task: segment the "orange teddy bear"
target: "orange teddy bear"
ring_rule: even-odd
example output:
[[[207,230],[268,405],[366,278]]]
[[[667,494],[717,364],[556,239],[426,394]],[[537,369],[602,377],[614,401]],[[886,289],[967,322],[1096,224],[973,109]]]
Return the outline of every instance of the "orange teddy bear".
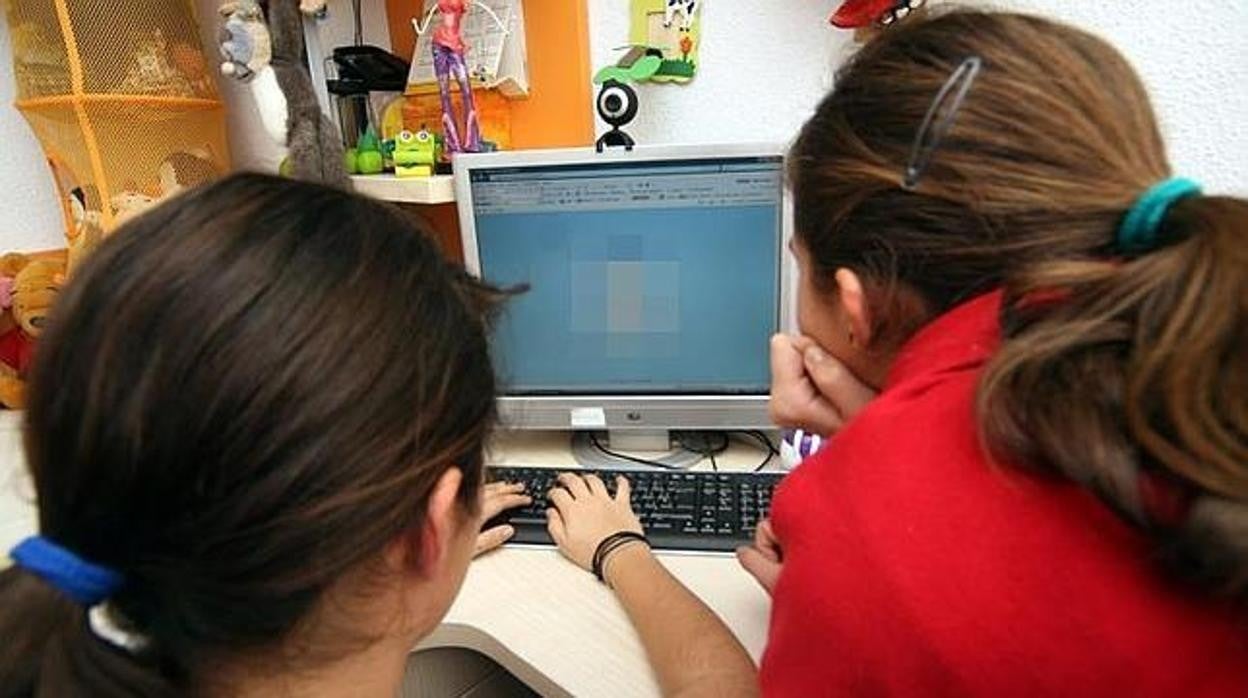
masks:
[[[0,257],[0,310],[8,310],[0,318],[0,405],[10,409],[20,409],[25,405],[24,380],[33,358],[35,339],[42,331],[54,300],[64,282],[65,263],[48,259],[35,259],[16,253]]]

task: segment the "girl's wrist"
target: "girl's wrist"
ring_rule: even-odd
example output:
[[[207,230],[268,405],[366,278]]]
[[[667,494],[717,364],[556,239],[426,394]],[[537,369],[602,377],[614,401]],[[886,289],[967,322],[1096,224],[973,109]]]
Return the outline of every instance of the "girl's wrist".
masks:
[[[642,540],[634,540],[626,543],[613,550],[602,562],[603,576],[604,581],[609,588],[615,589],[620,575],[627,570],[634,568],[647,559],[653,559],[652,551],[647,543]]]

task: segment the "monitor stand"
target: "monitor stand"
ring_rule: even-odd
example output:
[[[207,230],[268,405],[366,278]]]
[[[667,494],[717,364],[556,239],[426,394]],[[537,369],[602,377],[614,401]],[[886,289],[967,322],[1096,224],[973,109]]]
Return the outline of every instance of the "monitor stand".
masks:
[[[577,462],[586,467],[606,469],[633,468],[645,467],[647,464],[612,455],[604,450],[654,463],[658,467],[673,469],[683,469],[691,467],[704,458],[702,454],[673,445],[672,433],[666,430],[610,430],[606,432],[578,431],[572,433],[572,453]]]
[[[667,430],[608,430],[604,445],[613,451],[628,452],[640,451],[645,452],[669,452],[672,448],[672,434]]]

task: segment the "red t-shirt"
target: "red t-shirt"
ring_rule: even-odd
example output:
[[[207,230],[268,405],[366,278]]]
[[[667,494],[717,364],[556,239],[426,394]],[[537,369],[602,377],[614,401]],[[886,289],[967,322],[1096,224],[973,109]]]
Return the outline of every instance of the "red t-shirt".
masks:
[[[997,293],[965,303],[931,323],[906,345],[891,371],[884,391],[820,452],[781,483],[771,518],[783,551],[784,567],[775,589],[769,643],[760,669],[764,694],[776,696],[1248,696],[1248,621],[1225,604],[1204,599],[1169,584],[1151,561],[1147,539],[1084,489],[1055,477],[991,463],[979,444],[973,409],[977,379],[999,342]]]

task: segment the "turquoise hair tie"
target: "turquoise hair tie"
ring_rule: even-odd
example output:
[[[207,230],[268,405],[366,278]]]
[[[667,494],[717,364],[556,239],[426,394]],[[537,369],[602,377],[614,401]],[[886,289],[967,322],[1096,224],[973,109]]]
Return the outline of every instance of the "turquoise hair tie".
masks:
[[[1201,186],[1193,180],[1180,177],[1174,177],[1158,183],[1150,188],[1137,199],[1122,221],[1117,234],[1117,244],[1119,251],[1127,253],[1142,253],[1156,248],[1159,244],[1158,231],[1170,208],[1181,199],[1203,193]]]

